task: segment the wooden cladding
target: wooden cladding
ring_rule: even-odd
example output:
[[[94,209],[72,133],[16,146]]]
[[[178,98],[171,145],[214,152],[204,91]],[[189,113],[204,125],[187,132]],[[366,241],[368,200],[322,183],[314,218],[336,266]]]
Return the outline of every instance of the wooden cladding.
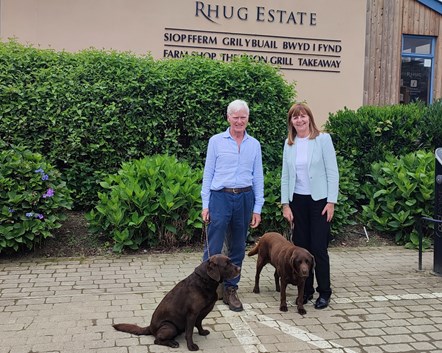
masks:
[[[435,57],[434,64],[433,99],[442,98],[442,15],[414,0],[367,0],[366,42],[365,55],[364,86],[364,95],[363,99],[364,105],[387,105],[399,103],[401,58],[402,34],[431,36],[436,37]]]
[[[427,7],[414,0],[403,0],[402,20],[402,33],[406,34],[410,34],[432,36],[440,36],[441,15]]]

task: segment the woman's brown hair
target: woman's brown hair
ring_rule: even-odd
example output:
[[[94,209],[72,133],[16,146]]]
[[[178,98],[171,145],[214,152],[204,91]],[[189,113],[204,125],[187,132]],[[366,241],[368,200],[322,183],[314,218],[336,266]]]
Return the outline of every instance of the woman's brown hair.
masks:
[[[309,117],[309,131],[310,129],[309,139],[313,139],[317,137],[320,133],[320,131],[317,127],[312,113],[310,108],[306,104],[302,103],[294,103],[288,112],[287,118],[288,138],[288,144],[293,145],[295,140],[296,134],[296,130],[291,122],[291,118],[294,116],[298,116],[302,114],[307,114]]]

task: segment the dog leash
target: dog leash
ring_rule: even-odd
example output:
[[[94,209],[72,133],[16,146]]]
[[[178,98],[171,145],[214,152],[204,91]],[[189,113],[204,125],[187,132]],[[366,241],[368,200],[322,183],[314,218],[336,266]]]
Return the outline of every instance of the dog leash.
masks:
[[[287,239],[290,241],[292,241],[294,228],[294,223],[295,222],[291,221],[289,223],[289,230]]]
[[[210,222],[210,221],[208,222],[204,222],[204,233],[205,243],[207,250],[208,258],[210,258],[210,253],[208,239],[208,225]]]

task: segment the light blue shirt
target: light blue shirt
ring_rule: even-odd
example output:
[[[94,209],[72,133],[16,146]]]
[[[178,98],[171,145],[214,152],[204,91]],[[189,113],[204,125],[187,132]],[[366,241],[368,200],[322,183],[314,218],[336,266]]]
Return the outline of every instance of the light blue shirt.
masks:
[[[254,208],[253,212],[260,214],[264,203],[264,179],[262,163],[262,155],[260,142],[246,133],[239,149],[236,141],[231,136],[228,128],[225,132],[214,135],[209,140],[205,164],[201,194],[202,198],[203,209],[208,208],[211,190],[220,190],[224,188],[240,188],[252,186],[255,198]]]

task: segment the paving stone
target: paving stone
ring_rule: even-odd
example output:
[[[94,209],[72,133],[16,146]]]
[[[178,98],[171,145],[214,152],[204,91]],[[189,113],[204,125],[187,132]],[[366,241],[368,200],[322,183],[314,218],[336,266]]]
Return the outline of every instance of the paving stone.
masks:
[[[399,247],[382,247],[378,248],[330,248],[333,295],[328,309],[316,311],[311,302],[306,305],[307,315],[298,315],[293,304],[297,294],[295,286],[288,286],[289,312],[279,312],[279,294],[275,290],[273,268],[269,265],[263,269],[260,282],[261,294],[253,293],[256,258],[246,256],[243,267],[239,295],[246,309],[239,313],[232,312],[219,300],[202,325],[212,332],[203,338],[194,329],[194,338],[202,353],[265,352],[349,353],[442,352],[442,277],[431,274],[433,255],[431,251],[425,252],[423,258],[424,271],[417,271],[417,252]],[[189,352],[183,334],[177,337],[180,349],[154,345],[152,336],[136,336],[116,331],[112,327],[113,323],[124,321],[148,326],[153,311],[164,296],[176,283],[191,273],[201,260],[201,253],[174,253],[125,256],[90,257],[79,260],[69,258],[33,260],[0,260],[0,353],[118,353]]]

